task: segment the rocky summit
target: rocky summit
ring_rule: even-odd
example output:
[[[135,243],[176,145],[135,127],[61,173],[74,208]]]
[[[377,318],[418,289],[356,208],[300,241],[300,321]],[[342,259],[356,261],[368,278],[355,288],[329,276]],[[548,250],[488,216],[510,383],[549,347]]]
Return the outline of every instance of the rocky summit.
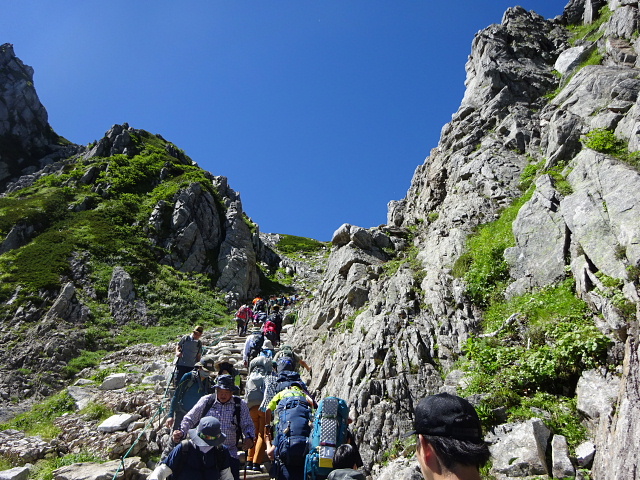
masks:
[[[300,295],[302,301],[287,310],[286,337],[312,369],[305,379],[316,398],[335,395],[348,401],[353,432],[370,479],[421,479],[414,455],[416,440],[402,436],[411,429],[415,403],[427,395],[445,391],[465,397],[477,408],[493,458],[481,473],[486,478],[557,478],[636,479],[640,446],[640,343],[638,327],[640,264],[640,86],[638,0],[571,0],[553,20],[516,6],[506,11],[501,22],[477,33],[466,66],[466,91],[460,106],[442,130],[438,145],[416,170],[405,198],[388,202],[387,224],[371,229],[338,224],[330,245],[295,236],[260,233],[226,178],[206,172],[168,139],[128,125],[113,125],[101,139],[87,146],[73,145],[52,131],[33,87],[33,70],[17,58],[11,45],[0,46],[0,380],[0,460],[4,478],[106,478],[124,467],[124,478],[145,478],[157,460],[166,431],[163,424],[176,339],[197,324],[204,324],[209,353],[240,363],[242,342],[231,321],[235,309],[257,295]]]

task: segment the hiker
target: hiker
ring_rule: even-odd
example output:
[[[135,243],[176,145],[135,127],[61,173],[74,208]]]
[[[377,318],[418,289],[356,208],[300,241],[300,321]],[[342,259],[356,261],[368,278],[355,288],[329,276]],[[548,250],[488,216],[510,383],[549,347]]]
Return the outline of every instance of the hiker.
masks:
[[[275,345],[279,345],[281,337],[282,326],[283,322],[283,316],[278,305],[274,305],[272,310],[272,314],[267,318],[271,321],[276,325]]]
[[[290,345],[284,344],[276,354],[274,358],[274,361],[278,362],[281,358],[286,357],[290,358],[293,365],[292,370],[299,371],[299,367],[302,366],[312,375],[312,370],[310,366],[303,360],[300,357],[293,349]]]
[[[218,376],[225,375],[229,375],[233,378],[233,382],[236,387],[241,388],[241,376],[239,371],[237,370],[232,362],[233,361],[230,357],[226,356],[222,356],[216,360],[214,364],[215,368],[217,371]]]
[[[230,470],[230,455],[227,447],[223,445],[226,436],[221,432],[220,422],[214,417],[203,417],[197,427],[188,431],[189,438],[180,442],[158,466],[148,478],[150,480],[163,480],[172,474],[172,480],[232,480],[233,476]]]
[[[177,386],[171,401],[170,408],[166,422],[166,426],[170,428],[175,425],[179,427],[185,414],[193,408],[200,398],[214,392],[214,383],[210,376],[215,370],[215,365],[213,356],[203,356],[200,361],[195,364],[196,370],[186,373],[179,382]],[[176,445],[170,435],[162,455],[163,458],[167,456]]]
[[[260,472],[262,471],[261,465],[263,462],[266,449],[265,436],[265,413],[259,408],[264,396],[266,379],[274,374],[273,363],[270,359],[264,356],[258,356],[251,361],[249,368],[249,373],[245,387],[245,401],[249,408],[250,415],[254,424],[256,435],[256,441],[254,447],[250,448],[247,454],[247,469]]]
[[[278,480],[303,480],[308,438],[311,432],[311,424],[313,400],[304,392],[300,385],[295,384],[279,393],[270,401],[266,414],[266,422],[270,421],[272,411],[276,411],[273,421],[272,432],[266,434],[267,454],[270,459],[274,460],[270,473],[271,478]]]
[[[243,356],[244,366],[248,367],[251,360],[260,354],[264,341],[264,337],[261,331],[254,331],[251,335],[247,337],[244,348],[243,352]]]
[[[277,342],[276,341],[277,332],[277,328],[275,323],[267,319],[267,320],[262,327],[262,332],[266,339],[268,339],[273,343]]]
[[[267,309],[267,303],[263,298],[259,297],[254,302],[254,310],[257,312],[262,312],[266,313]]]
[[[203,347],[200,339],[204,330],[203,326],[197,325],[191,334],[182,337],[176,346],[175,353],[177,358],[173,381],[175,387],[185,374],[195,368],[195,364],[199,361],[203,354]]]
[[[296,382],[310,398],[311,396],[306,385],[302,380],[299,373],[289,370],[283,370],[279,368],[283,365],[276,365],[277,370],[275,375],[266,379],[265,393],[263,401],[260,407],[261,410],[266,412],[270,403],[276,394],[290,387]]]
[[[240,308],[235,314],[235,318],[237,325],[238,335],[242,335],[246,334],[249,321],[252,321],[254,317],[254,314],[251,308],[248,304],[243,304]]]
[[[312,431],[308,441],[308,451],[305,463],[305,479],[311,480],[324,479],[336,468],[343,468],[335,465],[333,459],[337,448],[344,444],[350,443],[353,450],[350,455],[354,461],[347,462],[346,468],[350,468],[355,464],[357,468],[363,465],[359,451],[355,444],[355,440],[349,431],[348,426],[351,422],[349,415],[349,407],[346,401],[334,396],[327,396],[320,401],[314,414]]]
[[[239,390],[230,375],[220,375],[215,386],[216,393],[202,397],[198,402],[184,417],[179,430],[174,430],[173,435],[174,441],[178,442],[200,421],[203,416],[212,416],[219,419],[222,431],[226,436],[224,443],[228,448],[231,457],[230,461],[231,471],[235,480],[240,480],[240,461],[238,455],[238,445],[240,444],[245,451],[253,446],[255,435],[254,427],[246,402],[233,394]]]
[[[336,448],[333,458],[333,466],[334,470],[328,475],[327,480],[365,480],[365,476],[362,472],[358,471],[358,460],[359,454],[352,444],[345,443]]]
[[[416,455],[424,480],[452,480],[480,480],[479,469],[490,459],[490,453],[487,445],[483,439],[480,421],[474,407],[463,398],[445,393],[441,393],[423,398],[415,407],[414,430],[405,436],[416,435]]]
[[[275,350],[272,343],[269,339],[265,339],[263,343],[262,348],[259,355],[260,356],[266,357],[272,360],[275,354]]]

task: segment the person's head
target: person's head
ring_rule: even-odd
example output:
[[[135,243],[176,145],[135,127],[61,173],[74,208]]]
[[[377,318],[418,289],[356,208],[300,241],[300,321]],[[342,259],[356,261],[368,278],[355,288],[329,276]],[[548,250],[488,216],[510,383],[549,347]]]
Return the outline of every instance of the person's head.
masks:
[[[203,356],[195,365],[195,367],[198,367],[198,371],[201,377],[209,377],[215,370],[215,358],[211,356]]]
[[[358,454],[354,447],[350,444],[344,444],[337,447],[333,457],[333,468],[338,469],[342,469],[357,468]]]
[[[224,441],[226,437],[221,431],[221,426],[219,420],[214,417],[210,416],[208,417],[203,417],[196,428],[190,429],[188,433],[193,443],[197,446],[204,447],[213,446],[213,447],[221,445]]]
[[[410,433],[417,435],[416,455],[424,478],[429,480],[448,473],[455,475],[462,479],[477,477],[478,469],[487,462],[490,456],[488,447],[483,439],[481,426],[477,413],[471,404],[463,398],[445,393],[424,397],[415,408],[414,431]]]
[[[274,348],[272,343],[269,339],[265,339],[263,343],[262,348],[264,350],[273,350]]]
[[[272,308],[274,312],[278,312],[280,310],[280,306],[278,305],[274,305]]]
[[[194,328],[193,332],[193,336],[195,339],[199,339],[202,335],[204,330],[203,326],[199,325],[198,325]]]
[[[233,397],[233,393],[239,390],[239,389],[234,383],[233,377],[230,375],[219,375],[215,386],[217,398],[221,403],[225,403],[229,401]]]

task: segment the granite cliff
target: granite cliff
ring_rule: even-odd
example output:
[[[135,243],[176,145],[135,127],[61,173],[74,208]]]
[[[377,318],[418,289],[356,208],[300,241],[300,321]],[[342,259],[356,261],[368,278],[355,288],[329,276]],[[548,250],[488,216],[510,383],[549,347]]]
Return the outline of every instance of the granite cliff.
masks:
[[[595,444],[592,478],[636,478],[638,441],[638,301],[639,181],[637,154],[639,146],[638,1],[571,1],[562,15],[550,20],[516,6],[507,11],[501,22],[477,33],[467,64],[466,92],[459,108],[442,130],[439,144],[416,170],[405,199],[389,202],[387,225],[369,230],[346,224],[334,232],[332,250],[323,283],[301,313],[295,339],[318,370],[311,384],[317,391],[349,398],[358,436],[371,463],[388,460],[406,448],[400,438],[410,421],[414,403],[423,396],[443,390],[468,395],[478,407],[488,428],[492,430],[493,474],[501,478],[534,475],[575,476],[591,464],[579,452]],[[571,405],[573,415],[586,430],[577,437],[551,405]],[[516,451],[513,431],[526,427],[526,438],[535,439],[532,458]],[[576,300],[571,314],[544,296],[550,291],[555,299],[567,292]],[[554,459],[566,450],[572,459],[564,470]],[[545,324],[530,305],[539,303],[551,320]],[[535,416],[550,428],[540,435]],[[418,477],[410,468],[401,475]]]
[[[638,1],[571,0],[560,16],[549,20],[517,6],[506,11],[500,24],[492,25],[476,34],[467,64],[466,92],[460,106],[442,130],[439,144],[416,170],[405,199],[389,202],[387,224],[370,229],[344,224],[335,231],[326,267],[312,268],[278,254],[274,238],[260,235],[225,178],[202,171],[178,148],[161,137],[123,125],[113,126],[102,139],[86,147],[69,144],[51,131],[32,84],[32,71],[16,58],[10,45],[2,46],[0,113],[0,210],[0,254],[2,339],[0,394],[4,400],[40,397],[59,389],[79,370],[68,369],[83,351],[117,350],[124,345],[105,336],[151,326],[182,327],[177,319],[195,305],[211,307],[207,321],[216,325],[227,312],[212,307],[236,304],[261,290],[265,273],[280,268],[312,279],[324,272],[311,298],[300,306],[297,323],[287,334],[313,368],[310,386],[317,395],[337,395],[349,401],[356,435],[372,478],[420,478],[403,433],[409,429],[415,402],[429,394],[445,390],[469,397],[481,414],[494,459],[487,474],[496,478],[547,477],[637,478],[640,406],[638,317],[640,265],[640,158]]]

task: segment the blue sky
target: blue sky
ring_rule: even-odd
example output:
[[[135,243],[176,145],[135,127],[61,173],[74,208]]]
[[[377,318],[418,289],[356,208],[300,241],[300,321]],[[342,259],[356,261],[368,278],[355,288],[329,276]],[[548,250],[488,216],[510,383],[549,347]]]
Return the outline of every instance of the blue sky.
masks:
[[[231,188],[240,192],[245,212],[266,232],[299,235],[327,241],[343,222],[369,228],[386,222],[387,202],[405,197],[414,171],[437,144],[441,129],[458,107],[464,92],[465,66],[475,32],[500,21],[506,8],[518,4],[549,19],[562,13],[565,3],[551,0],[433,2],[425,0],[233,0],[68,2],[3,0],[0,22],[0,43],[13,43],[16,55],[35,69],[34,83],[54,131],[76,143],[85,144],[102,137],[112,124],[128,122],[131,126],[160,134],[183,150],[204,169],[228,177]]]

